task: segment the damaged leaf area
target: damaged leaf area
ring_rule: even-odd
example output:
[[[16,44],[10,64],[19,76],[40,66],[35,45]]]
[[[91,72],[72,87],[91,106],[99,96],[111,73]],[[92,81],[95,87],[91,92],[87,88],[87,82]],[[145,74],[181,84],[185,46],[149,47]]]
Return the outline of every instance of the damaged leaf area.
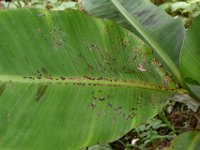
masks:
[[[125,9],[129,12],[131,16],[135,17],[138,22],[142,24],[145,30],[145,32],[147,32],[157,41],[162,49],[164,49],[166,54],[171,58],[176,65],[178,65],[179,57],[180,50],[182,45],[185,33],[185,30],[183,26],[180,21],[175,19],[168,15],[160,9],[147,0],[116,0],[119,1],[124,8]],[[133,27],[127,19],[120,13],[119,9],[116,8],[111,1],[105,0],[79,0],[80,5],[81,5],[83,10],[94,16],[102,18],[106,18],[111,20],[135,33],[143,39],[145,39],[138,31],[135,27]],[[150,42],[149,44],[152,46]]]
[[[170,75],[162,67],[155,57],[151,49],[133,34],[109,21],[104,21],[86,16],[79,12],[70,10],[61,12],[59,11],[50,12],[45,10],[29,9],[20,9],[16,10],[4,10],[0,11],[0,35],[5,35],[0,37],[0,129],[0,149],[21,150],[50,149],[78,149],[99,143],[114,141],[126,133],[133,128],[158,114],[169,98],[175,94],[179,90]]]
[[[167,14],[147,0],[109,0],[111,1],[105,0],[78,0],[84,12],[86,12],[91,15],[102,18],[106,18],[111,20],[133,32],[146,42],[153,48],[156,53],[158,57],[163,63],[166,69],[170,69],[173,74],[182,86],[183,82],[180,73],[178,69],[179,63],[179,57],[180,51],[182,47],[183,42],[185,33],[184,27],[180,20],[175,19]]]

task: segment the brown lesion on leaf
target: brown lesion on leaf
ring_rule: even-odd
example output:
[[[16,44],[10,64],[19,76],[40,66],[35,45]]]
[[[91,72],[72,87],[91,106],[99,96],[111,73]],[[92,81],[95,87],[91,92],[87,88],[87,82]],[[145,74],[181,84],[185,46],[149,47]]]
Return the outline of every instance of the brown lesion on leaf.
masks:
[[[37,102],[44,96],[47,90],[48,86],[47,84],[40,84],[42,85],[38,85],[40,86],[38,87],[35,99]]]
[[[99,48],[96,42],[93,42],[91,43],[86,47],[91,51],[98,51],[99,49]]]
[[[51,37],[53,47],[56,48],[62,47],[64,44],[64,42],[62,34],[61,35],[62,29],[54,26],[52,27],[51,27],[49,31],[52,36]]]
[[[137,16],[139,17],[144,16],[144,15],[149,13],[149,10],[142,10],[144,11],[136,12],[133,14]]]
[[[95,109],[96,107],[96,105],[95,100],[93,103],[92,101],[89,105],[89,106],[91,109]]]
[[[6,88],[6,83],[3,83],[0,87],[0,97],[2,95]]]
[[[151,15],[142,23],[144,26],[151,25],[155,24],[157,21],[155,19],[156,15],[154,14]]]
[[[90,72],[91,71],[94,69],[93,65],[88,64],[87,68]]]

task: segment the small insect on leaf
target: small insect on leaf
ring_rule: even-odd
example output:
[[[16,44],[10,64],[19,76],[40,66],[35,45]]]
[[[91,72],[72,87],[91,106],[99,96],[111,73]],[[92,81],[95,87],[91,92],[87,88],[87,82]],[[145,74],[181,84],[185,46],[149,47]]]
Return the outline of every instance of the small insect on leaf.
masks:
[[[138,70],[144,72],[148,70],[145,68],[144,67],[142,64],[138,64],[137,68]]]

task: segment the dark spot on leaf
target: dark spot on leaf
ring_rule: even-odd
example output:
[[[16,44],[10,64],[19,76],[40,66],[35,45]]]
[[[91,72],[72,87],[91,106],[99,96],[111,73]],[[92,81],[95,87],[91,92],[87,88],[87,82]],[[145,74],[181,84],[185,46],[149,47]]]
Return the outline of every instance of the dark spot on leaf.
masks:
[[[96,103],[94,102],[93,101],[90,105],[91,108],[94,109],[96,108]]]
[[[129,111],[136,111],[138,109],[136,108],[133,108],[129,109]]]
[[[126,116],[125,112],[124,114],[123,112],[122,118],[124,119]]]
[[[96,96],[92,96],[92,97],[95,101],[97,98]]]
[[[93,70],[93,66],[92,65],[88,65],[88,70]]]
[[[102,101],[106,100],[105,99],[105,97],[101,97],[97,100]]]
[[[48,73],[48,72],[45,68],[41,68],[41,70],[43,73],[43,74],[47,75]]]
[[[6,88],[6,84],[5,83],[1,85],[0,88],[0,97],[2,95]]]
[[[155,19],[154,21],[155,15],[153,14],[145,20],[142,24],[145,26],[146,25],[155,24],[156,23]]]
[[[148,11],[150,10],[142,10],[144,11],[133,13],[137,16],[140,17],[150,12]]]
[[[127,120],[133,119],[134,117],[134,115],[133,114],[129,114],[126,119]]]
[[[23,77],[24,79],[27,78],[31,80],[35,80],[35,78],[30,76],[28,77]]]
[[[24,56],[24,58],[27,64],[30,65],[30,64],[27,58]]]
[[[60,78],[61,80],[65,80],[66,78],[61,76]]]
[[[108,103],[108,106],[112,108],[112,104],[110,103]]]
[[[116,109],[118,110],[122,109],[122,106],[120,106]]]
[[[48,85],[39,85],[39,87],[38,87],[35,99],[37,102],[42,98],[43,95],[44,97],[44,93],[45,94],[48,87]]]

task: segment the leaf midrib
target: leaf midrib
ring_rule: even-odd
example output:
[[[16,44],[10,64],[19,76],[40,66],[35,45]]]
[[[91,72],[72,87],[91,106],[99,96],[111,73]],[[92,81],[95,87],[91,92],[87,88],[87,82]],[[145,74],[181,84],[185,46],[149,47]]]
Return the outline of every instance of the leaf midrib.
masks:
[[[20,83],[31,84],[61,84],[59,83],[66,84],[78,85],[87,86],[105,86],[122,87],[126,87],[137,88],[153,90],[159,91],[172,92],[179,90],[175,87],[173,88],[166,85],[162,85],[144,82],[131,80],[118,79],[106,78],[102,78],[86,77],[56,77],[56,76],[49,78],[51,77],[42,77],[38,78],[37,76],[27,76],[4,75],[0,75],[0,82]]]

